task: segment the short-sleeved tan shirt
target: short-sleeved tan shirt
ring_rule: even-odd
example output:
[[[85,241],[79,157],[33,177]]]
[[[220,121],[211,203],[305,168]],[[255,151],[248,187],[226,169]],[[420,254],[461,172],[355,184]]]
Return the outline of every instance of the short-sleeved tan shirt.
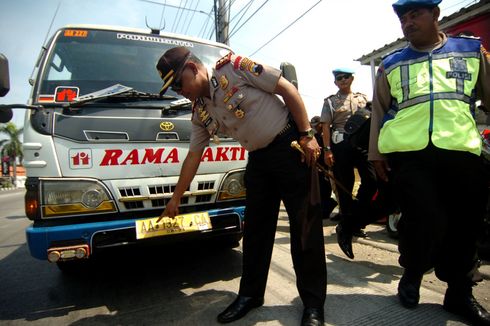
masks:
[[[208,69],[209,83],[211,98],[199,98],[194,104],[192,119],[193,124],[190,145],[190,151],[196,151],[202,149],[209,144],[209,139],[219,132],[227,135],[237,140],[249,152],[268,146],[279,133],[287,125],[289,112],[281,99],[273,93],[281,76],[280,70],[264,65],[258,64],[247,58],[229,54],[218,61],[215,67]]]
[[[346,122],[351,115],[355,113],[358,109],[366,107],[367,101],[367,96],[361,93],[350,93],[346,95],[339,92],[330,96],[324,100],[321,116],[321,122],[332,126],[332,129],[341,132],[345,132],[344,127]]]

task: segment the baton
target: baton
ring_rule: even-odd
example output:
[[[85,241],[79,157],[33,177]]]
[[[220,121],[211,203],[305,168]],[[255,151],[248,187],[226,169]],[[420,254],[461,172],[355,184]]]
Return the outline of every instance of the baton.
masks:
[[[334,182],[336,186],[337,186],[343,191],[351,196],[353,200],[357,200],[357,198],[341,183],[335,178],[332,172],[317,162],[316,163],[316,167],[322,172],[330,179]],[[305,154],[303,150],[297,141],[292,141],[291,143],[291,147],[299,151],[304,155],[306,155]]]

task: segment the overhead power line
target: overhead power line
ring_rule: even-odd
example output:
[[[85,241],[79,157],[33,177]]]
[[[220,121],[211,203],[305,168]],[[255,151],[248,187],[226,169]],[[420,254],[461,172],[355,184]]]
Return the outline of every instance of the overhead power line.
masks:
[[[303,17],[310,11],[319,4],[322,0],[320,0],[302,14],[285,28],[282,30],[272,38],[250,55],[251,56],[252,56],[263,48],[270,43],[285,31],[288,29]]]
[[[262,7],[270,0],[266,0],[255,12],[251,14],[247,20],[234,31],[236,32],[234,32],[228,36],[228,40],[230,38],[244,26],[257,12],[262,9]]]

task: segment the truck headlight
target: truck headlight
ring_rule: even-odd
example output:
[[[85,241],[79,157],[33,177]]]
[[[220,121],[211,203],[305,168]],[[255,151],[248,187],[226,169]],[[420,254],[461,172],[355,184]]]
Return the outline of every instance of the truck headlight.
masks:
[[[244,198],[246,195],[246,190],[244,181],[244,177],[245,171],[241,170],[239,171],[234,171],[227,174],[222,183],[219,191],[218,200],[219,201],[223,200],[238,199]]]
[[[87,214],[115,212],[116,208],[114,203],[104,185],[92,180],[50,180],[41,180],[41,200],[42,214],[43,218],[59,217],[62,216]]]

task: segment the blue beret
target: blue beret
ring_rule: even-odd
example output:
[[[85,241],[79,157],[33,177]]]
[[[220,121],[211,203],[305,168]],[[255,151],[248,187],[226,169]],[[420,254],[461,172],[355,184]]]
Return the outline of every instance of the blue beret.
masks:
[[[332,70],[333,75],[336,76],[336,75],[344,73],[345,74],[354,74],[354,70],[353,69],[342,67],[344,68],[339,68]]]
[[[398,0],[398,1],[392,4],[392,6],[397,15],[400,17],[407,12],[413,9],[418,8],[432,8],[438,6],[438,4],[443,0]]]

